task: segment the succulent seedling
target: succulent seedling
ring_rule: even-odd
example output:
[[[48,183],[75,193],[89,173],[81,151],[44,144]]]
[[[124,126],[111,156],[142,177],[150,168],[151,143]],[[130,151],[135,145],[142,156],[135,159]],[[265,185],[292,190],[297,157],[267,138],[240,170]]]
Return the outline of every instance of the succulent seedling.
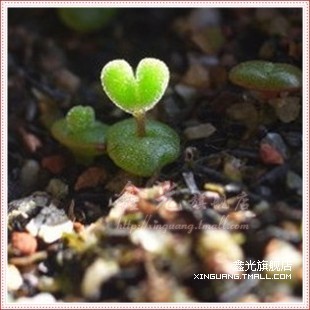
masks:
[[[78,32],[85,33],[94,31],[99,29],[107,25],[114,16],[117,11],[117,8],[58,8],[58,14],[63,23],[68,27]]]
[[[53,124],[51,131],[54,138],[71,150],[79,162],[88,163],[92,161],[94,157],[105,153],[106,133],[108,126],[100,122],[95,119],[95,113],[92,107],[88,106],[75,106],[69,110],[65,118],[61,119]]]
[[[299,90],[302,85],[302,72],[298,67],[284,63],[275,63],[259,60],[253,60],[240,63],[231,70],[229,74],[229,78],[231,82],[244,88],[257,91],[262,93],[277,94],[285,92],[293,92]]]
[[[275,63],[259,60],[249,61],[243,62],[236,66],[230,71],[229,76],[230,81],[235,84],[249,90],[260,102],[268,102],[273,109],[277,118],[284,122],[290,122],[294,120],[298,117],[300,110],[299,98],[291,95],[297,92],[302,88],[302,72],[298,67],[284,63]],[[264,106],[261,110],[266,112],[263,119],[270,119],[270,112],[268,106]]]
[[[108,63],[103,67],[101,74],[101,82],[104,90],[113,103],[126,112],[133,115],[135,119],[128,119],[117,123],[109,128],[107,136],[107,150],[109,155],[116,165],[133,174],[146,177],[150,176],[167,164],[175,160],[179,154],[179,138],[176,132],[166,125],[156,121],[145,119],[145,113],[156,105],[162,97],[165,91],[169,81],[169,70],[165,63],[157,59],[151,58],[145,58],[138,64],[135,75],[131,66],[125,60],[115,60]]]

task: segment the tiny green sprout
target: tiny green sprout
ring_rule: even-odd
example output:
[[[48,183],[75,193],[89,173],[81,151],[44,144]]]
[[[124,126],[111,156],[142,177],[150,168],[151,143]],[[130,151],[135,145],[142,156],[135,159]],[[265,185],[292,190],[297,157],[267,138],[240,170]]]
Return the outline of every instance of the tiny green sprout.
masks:
[[[162,97],[168,85],[170,75],[169,70],[165,63],[157,59],[151,58],[144,58],[138,65],[135,75],[131,66],[124,60],[115,60],[110,62],[102,69],[101,76],[102,87],[110,99],[121,109],[129,113],[134,114],[144,113],[154,107]]]
[[[99,29],[103,27],[108,24],[115,15],[117,8],[76,8],[70,7],[72,8],[58,8],[58,13],[59,17],[64,24],[68,27],[78,32],[85,33],[94,31]]]
[[[302,85],[302,72],[298,67],[284,63],[275,63],[259,60],[253,60],[249,61],[243,62],[236,66],[230,71],[229,76],[230,81],[235,84],[245,88],[262,92],[272,93],[287,92],[299,90]]]
[[[244,119],[244,123],[250,130],[250,128],[254,129],[256,115],[256,121],[270,122],[269,121],[276,117],[283,122],[287,123],[295,120],[299,116],[300,106],[298,98],[291,95],[298,92],[302,86],[302,71],[297,67],[293,65],[284,63],[276,63],[260,60],[252,60],[250,61],[243,62],[232,68],[229,74],[229,78],[231,82],[248,90],[255,99],[262,103],[268,103],[272,108],[274,113],[270,113],[270,107],[266,106],[262,107],[259,114],[254,105],[252,108],[248,107],[252,110],[253,122],[249,122],[249,118]],[[239,113],[236,108],[237,115]],[[251,124],[251,128],[247,126]]]
[[[162,97],[168,85],[170,75],[169,70],[165,63],[155,58],[144,58],[138,65],[135,73],[130,65],[125,60],[115,60],[108,63],[103,67],[101,74],[101,82],[104,90],[113,103],[124,111],[133,115],[136,120],[131,119],[116,123],[109,129],[107,137],[107,150],[109,155],[117,165],[127,171],[140,176],[150,176],[167,164],[175,160],[179,154],[179,136],[169,127],[159,122],[145,120],[145,113],[156,105]]]
[[[92,161],[94,157],[103,154],[105,151],[105,145],[106,141],[105,136],[108,126],[100,122],[95,120],[95,113],[92,107],[88,106],[75,106],[67,113],[66,117],[54,123],[51,130],[53,137],[72,151],[78,161],[88,163]]]

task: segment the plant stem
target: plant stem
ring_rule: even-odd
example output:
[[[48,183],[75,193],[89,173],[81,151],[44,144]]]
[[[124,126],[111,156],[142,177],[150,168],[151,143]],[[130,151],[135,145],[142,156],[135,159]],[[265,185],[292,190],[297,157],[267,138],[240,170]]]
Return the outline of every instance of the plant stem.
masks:
[[[141,112],[139,113],[135,113],[134,116],[136,120],[137,128],[137,136],[140,137],[144,137],[146,135],[145,124],[145,113]]]

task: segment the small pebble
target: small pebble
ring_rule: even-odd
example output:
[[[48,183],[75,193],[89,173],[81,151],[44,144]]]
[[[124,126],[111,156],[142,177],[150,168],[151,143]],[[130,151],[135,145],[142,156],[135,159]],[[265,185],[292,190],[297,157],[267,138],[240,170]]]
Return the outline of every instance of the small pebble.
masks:
[[[178,95],[187,103],[191,103],[193,99],[196,95],[197,92],[195,88],[190,86],[185,85],[181,83],[175,86],[175,90]]]
[[[229,183],[224,186],[225,192],[229,194],[236,194],[240,193],[240,192],[242,189],[240,185],[241,184],[233,183]]]
[[[242,171],[241,171],[243,164],[241,160],[237,158],[232,156],[229,156],[225,158],[225,160],[223,168],[223,174],[231,180],[237,182],[242,180]]]
[[[68,185],[61,180],[60,179],[52,178],[49,182],[47,187],[46,188],[46,192],[48,192],[53,197],[60,200],[64,198],[68,195],[69,189]]]
[[[47,276],[42,276],[39,278],[38,285],[38,289],[45,292],[51,292],[49,293],[56,292],[59,290],[59,282],[58,284],[56,278],[51,277]]]
[[[194,140],[199,139],[206,138],[210,137],[214,132],[215,134],[216,128],[210,123],[206,123],[204,124],[200,124],[195,126],[189,127],[184,130],[184,134],[188,140]]]
[[[82,295],[89,299],[94,300],[98,299],[100,296],[100,286],[110,278],[119,272],[119,268],[118,264],[114,261],[109,261],[102,258],[98,258],[95,262],[90,265],[87,269],[81,284]]]
[[[49,293],[40,293],[32,297],[21,297],[16,300],[14,301],[18,303],[33,304],[48,304],[55,303],[56,301],[55,297]],[[59,303],[59,300],[58,301]]]
[[[134,230],[130,236],[131,240],[134,244],[140,245],[147,251],[153,253],[161,254],[164,253],[168,246],[171,245],[171,237],[169,233],[161,230],[153,230],[146,228],[139,228],[135,230]]]
[[[202,234],[200,240],[199,248],[199,252],[201,256],[207,256],[213,252],[220,252],[224,254],[229,260],[233,261],[242,260],[243,258],[243,252],[241,248],[235,241],[231,234],[227,231],[223,230],[205,230]]]
[[[188,86],[195,87],[193,88],[202,89],[209,88],[211,83],[210,78],[209,70],[208,70],[202,65],[198,63],[195,63],[190,65],[190,66],[185,74],[182,79],[182,83]]]
[[[265,138],[262,139],[260,145],[260,156],[262,161],[266,164],[276,164],[280,165],[284,163],[288,156],[288,152],[285,143],[280,135],[276,133],[268,133]]]
[[[41,164],[42,168],[46,169],[51,173],[57,175],[55,174],[60,174],[65,168],[66,165],[64,157],[60,155],[53,155],[45,157],[44,157],[41,162]]]
[[[78,191],[82,189],[95,187],[99,185],[104,183],[107,179],[107,173],[105,169],[101,167],[91,167],[83,171],[83,172],[78,178],[74,186],[74,190]]]
[[[292,171],[288,171],[286,180],[287,186],[289,189],[296,190],[297,194],[301,196],[302,194],[302,189],[303,183],[302,179],[299,175]]]
[[[284,123],[288,123],[292,122],[297,119],[299,115],[301,110],[300,99],[299,97],[286,97],[284,98],[278,98],[270,100],[269,101],[270,104],[275,108],[275,112],[278,118],[279,119]]]
[[[39,174],[40,170],[40,166],[38,162],[36,160],[28,159],[30,160],[26,160],[21,170],[20,178],[21,182],[21,185],[25,192],[29,191],[34,187],[35,187],[38,181]]]
[[[279,266],[285,265],[290,266],[291,270],[281,271],[284,273],[292,274],[292,280],[296,279],[299,267],[302,265],[302,255],[300,251],[299,251],[293,246],[288,242],[276,239],[272,239],[267,245],[265,249],[265,255],[264,259],[269,262],[273,262],[281,265]],[[276,270],[272,270],[269,267],[268,273],[280,273]]]
[[[62,237],[63,233],[69,233],[73,232],[73,222],[69,220],[63,209],[59,209],[53,205],[49,205],[51,206],[43,208],[42,209],[39,214],[30,221],[26,226],[27,231],[29,231],[31,235],[41,237],[45,243],[52,243]]]
[[[26,232],[13,232],[12,235],[11,240],[12,246],[16,252],[20,254],[21,255],[29,255],[33,254],[36,250],[38,245],[37,242],[36,238]]]
[[[276,165],[280,165],[284,163],[284,161],[283,157],[272,145],[265,143],[261,143],[260,146],[260,151],[259,149],[261,159],[263,163],[268,164]]]
[[[13,291],[17,290],[21,287],[23,283],[23,279],[19,270],[13,265],[9,265],[7,268],[7,287],[9,291]]]

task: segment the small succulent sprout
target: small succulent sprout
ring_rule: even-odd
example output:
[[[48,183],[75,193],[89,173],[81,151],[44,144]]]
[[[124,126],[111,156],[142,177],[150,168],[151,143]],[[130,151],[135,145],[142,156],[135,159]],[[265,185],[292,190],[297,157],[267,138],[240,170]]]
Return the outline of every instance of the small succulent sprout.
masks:
[[[88,106],[83,107],[79,106],[77,106],[73,108],[67,113],[66,119],[68,130],[71,132],[76,132],[74,133],[81,132],[87,130],[93,126],[95,122],[95,113],[92,107]]]
[[[109,155],[116,164],[125,170],[139,176],[150,176],[167,164],[172,162],[178,157],[179,153],[180,144],[178,135],[169,127],[159,122],[145,120],[145,112],[153,108],[159,101],[162,97],[168,85],[170,75],[169,70],[165,63],[155,58],[144,58],[138,65],[135,73],[130,65],[125,60],[115,60],[110,62],[103,67],[101,74],[101,81],[103,89],[114,104],[124,111],[133,115],[136,120],[130,119],[115,124],[109,129],[107,137],[107,150]]]
[[[99,29],[103,27],[108,24],[115,15],[117,8],[58,8],[58,14],[62,22],[69,28],[79,32],[85,33],[94,31]]]
[[[51,130],[53,137],[72,151],[76,157],[78,161],[88,163],[92,161],[94,157],[105,153],[106,133],[108,126],[100,122],[95,120],[95,113],[92,107],[88,106],[75,106],[67,113],[66,117],[54,123]]]
[[[110,99],[121,109],[131,114],[135,114],[145,112],[153,108],[162,97],[168,85],[169,79],[169,70],[165,63],[157,59],[151,58],[144,58],[137,66],[136,74],[134,74],[132,67],[124,60],[115,60],[110,62],[102,69],[101,76],[102,87]]]
[[[275,63],[259,60],[252,60],[250,61],[243,62],[236,66],[230,71],[229,76],[230,81],[235,84],[245,88],[262,92],[273,93],[287,92],[296,91],[300,89],[302,85],[302,72],[298,67],[284,63]]]

